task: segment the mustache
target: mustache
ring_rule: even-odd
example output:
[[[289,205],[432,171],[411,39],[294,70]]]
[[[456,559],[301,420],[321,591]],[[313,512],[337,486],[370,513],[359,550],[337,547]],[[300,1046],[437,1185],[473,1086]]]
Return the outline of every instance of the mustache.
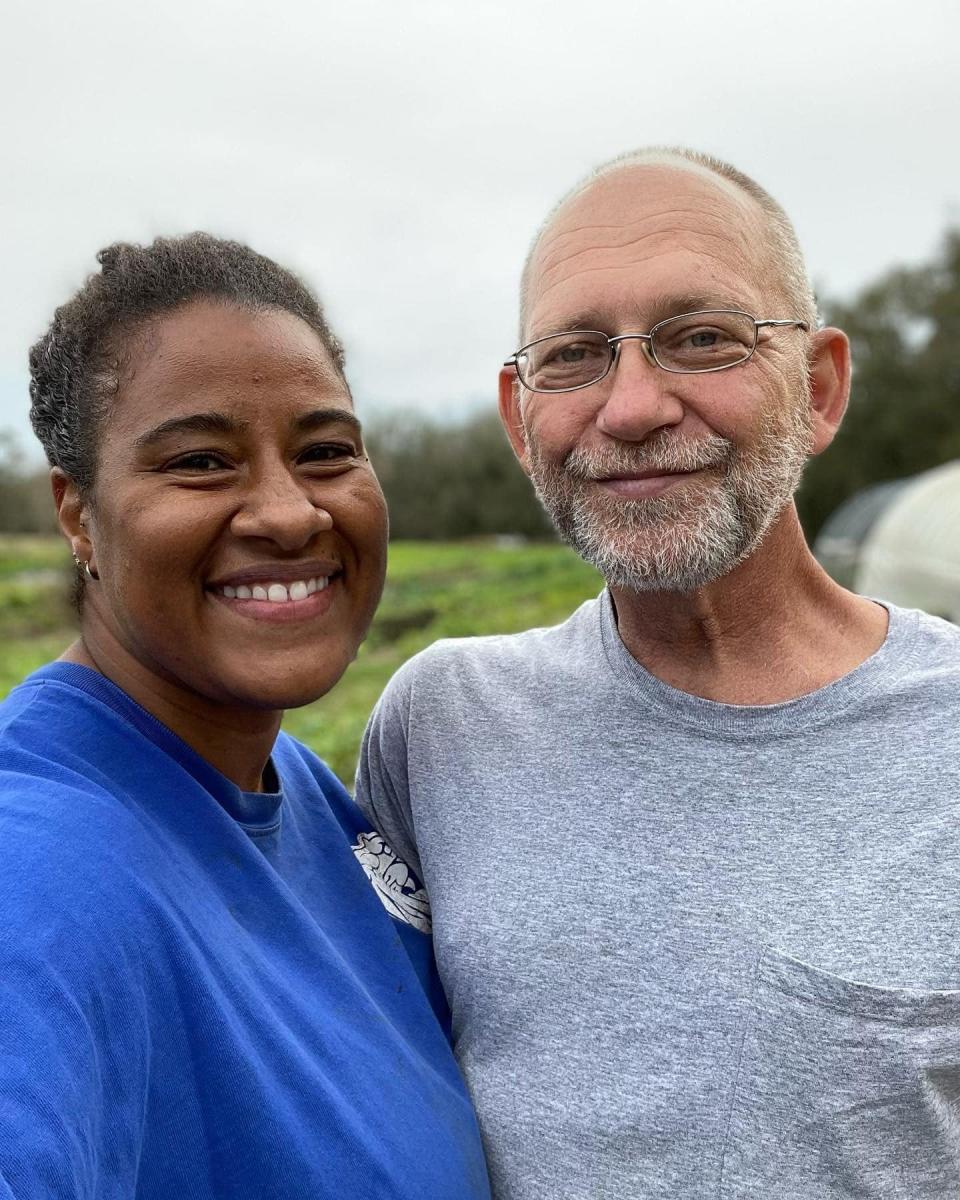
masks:
[[[618,442],[602,447],[574,447],[563,460],[563,469],[575,479],[593,481],[614,475],[653,471],[668,474],[731,466],[736,456],[736,447],[730,440],[713,434],[701,439],[693,440],[658,433],[640,444]]]

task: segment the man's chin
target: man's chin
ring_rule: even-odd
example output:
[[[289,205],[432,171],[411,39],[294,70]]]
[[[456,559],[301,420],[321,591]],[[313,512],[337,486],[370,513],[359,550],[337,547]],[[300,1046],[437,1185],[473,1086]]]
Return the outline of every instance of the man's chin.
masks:
[[[666,532],[661,528],[623,530],[618,534],[598,530],[574,521],[560,528],[561,535],[576,553],[600,572],[610,586],[645,593],[691,593],[710,585],[729,573],[753,551],[757,541],[739,522],[733,521],[717,527],[692,531],[686,527],[675,527]]]
[[[697,592],[722,578],[737,565],[736,561],[706,564],[700,563],[674,564],[668,566],[656,565],[632,557],[616,556],[608,554],[590,555],[580,552],[603,576],[608,586],[638,593],[649,594],[663,593],[678,594],[689,594]]]

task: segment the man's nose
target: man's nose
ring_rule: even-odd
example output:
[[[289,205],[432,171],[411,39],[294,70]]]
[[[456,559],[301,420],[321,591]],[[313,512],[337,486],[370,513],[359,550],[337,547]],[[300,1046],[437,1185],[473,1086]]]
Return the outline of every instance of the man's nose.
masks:
[[[673,376],[659,368],[653,361],[644,341],[626,339],[617,343],[616,359],[606,382],[606,397],[596,419],[597,426],[603,433],[622,441],[642,441],[658,429],[679,424],[684,416],[684,407],[673,388]]]
[[[301,481],[283,465],[272,469],[262,471],[252,478],[242,505],[234,515],[231,528],[237,536],[268,539],[284,550],[297,550],[306,546],[315,535],[333,529],[333,518],[316,495],[317,481]]]

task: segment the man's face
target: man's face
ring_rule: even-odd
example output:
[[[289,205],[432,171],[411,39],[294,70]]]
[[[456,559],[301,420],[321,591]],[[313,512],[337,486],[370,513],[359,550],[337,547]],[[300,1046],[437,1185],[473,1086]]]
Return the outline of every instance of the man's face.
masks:
[[[521,459],[561,535],[613,585],[638,590],[692,591],[724,575],[753,551],[792,498],[812,444],[803,332],[761,329],[757,353],[743,365],[707,375],[672,374],[653,366],[636,341],[622,343],[617,367],[601,382],[564,395],[518,391],[515,410],[522,435]],[[648,332],[656,322],[680,313],[712,308],[737,308],[760,318],[791,318],[764,249],[769,239],[761,213],[751,200],[696,170],[644,165],[626,169],[595,184],[563,208],[540,242],[531,271],[525,341],[571,329]]]

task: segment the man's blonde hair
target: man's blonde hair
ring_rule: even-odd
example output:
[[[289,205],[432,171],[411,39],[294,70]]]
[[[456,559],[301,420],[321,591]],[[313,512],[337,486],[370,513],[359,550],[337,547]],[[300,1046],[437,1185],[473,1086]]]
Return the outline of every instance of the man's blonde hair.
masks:
[[[536,252],[543,236],[553,222],[560,209],[598,181],[621,170],[640,165],[695,166],[733,184],[753,199],[763,211],[769,233],[768,251],[779,276],[779,285],[792,311],[788,315],[807,322],[813,330],[818,318],[815,296],[793,225],[781,205],[764,189],[751,178],[728,163],[705,153],[678,146],[655,146],[627,152],[603,163],[581,180],[558,201],[539,228],[532,242],[523,267],[520,290],[520,341],[525,337],[528,294]]]

